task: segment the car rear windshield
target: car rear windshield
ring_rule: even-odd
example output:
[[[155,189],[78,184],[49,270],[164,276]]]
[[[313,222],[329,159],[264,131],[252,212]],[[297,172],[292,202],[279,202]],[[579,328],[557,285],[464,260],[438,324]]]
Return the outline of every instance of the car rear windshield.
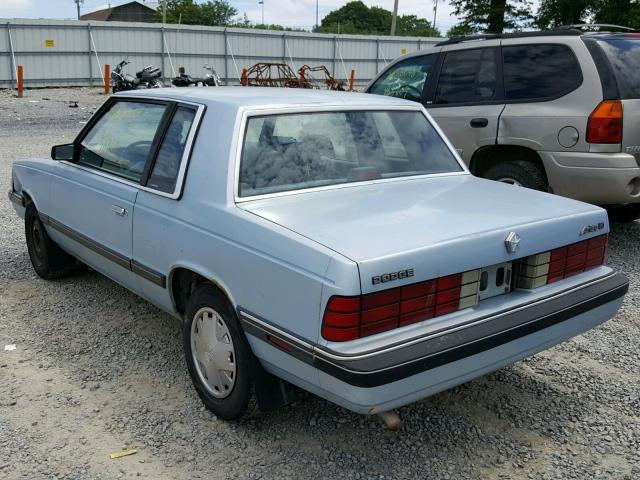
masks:
[[[462,169],[453,154],[424,115],[418,111],[343,111],[269,115],[248,117],[241,160],[238,192],[240,197],[244,197],[362,181],[461,171]]]
[[[636,99],[640,98],[640,77],[638,73],[640,70],[640,38],[634,37],[615,37],[617,38],[602,39],[597,42],[602,48],[609,60],[618,85],[619,93],[621,99]]]

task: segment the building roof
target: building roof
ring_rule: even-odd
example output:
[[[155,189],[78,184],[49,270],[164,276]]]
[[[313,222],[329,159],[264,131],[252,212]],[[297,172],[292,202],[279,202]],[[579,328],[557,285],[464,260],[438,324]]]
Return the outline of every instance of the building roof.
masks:
[[[224,105],[234,108],[269,108],[307,106],[330,107],[380,107],[403,106],[412,109],[419,108],[419,104],[410,101],[392,97],[360,93],[307,89],[256,87],[226,86],[228,87],[201,87],[149,89],[130,91],[118,94],[124,96],[161,97],[198,103]]]
[[[145,7],[154,12],[158,9],[158,2],[154,2],[144,3],[140,1],[129,1],[118,5],[110,6],[109,8],[97,10],[83,14],[80,18],[82,20],[90,20],[107,21],[110,17],[114,10],[127,5],[135,3],[141,6]]]

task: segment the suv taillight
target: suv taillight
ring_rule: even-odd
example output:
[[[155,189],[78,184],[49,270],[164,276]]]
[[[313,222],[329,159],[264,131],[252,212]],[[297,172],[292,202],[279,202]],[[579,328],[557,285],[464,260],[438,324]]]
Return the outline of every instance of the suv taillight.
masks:
[[[605,100],[598,105],[591,114],[588,119],[586,141],[590,143],[616,144],[622,142],[623,112],[622,102],[619,100]]]
[[[476,305],[478,301],[479,278],[480,270],[473,270],[436,279],[363,295],[350,297],[334,296],[329,299],[322,322],[322,336],[329,341],[347,341],[371,335],[460,310]]]

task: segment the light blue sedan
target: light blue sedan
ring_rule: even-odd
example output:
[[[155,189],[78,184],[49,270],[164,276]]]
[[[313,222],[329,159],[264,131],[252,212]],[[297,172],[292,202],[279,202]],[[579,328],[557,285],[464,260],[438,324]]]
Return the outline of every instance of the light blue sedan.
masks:
[[[473,177],[421,105],[402,100],[369,95],[286,89],[225,87],[141,90],[110,97],[71,144],[53,147],[51,158],[15,162],[10,197],[24,222],[29,256],[38,275],[48,280],[60,277],[81,264],[88,265],[183,321],[185,358],[196,389],[206,406],[225,420],[242,416],[254,391],[261,409],[273,408],[292,399],[299,387],[359,413],[376,413],[390,411],[509,364],[568,339],[610,319],[620,307],[629,284],[626,278],[604,265],[609,227],[605,210],[581,202]]]

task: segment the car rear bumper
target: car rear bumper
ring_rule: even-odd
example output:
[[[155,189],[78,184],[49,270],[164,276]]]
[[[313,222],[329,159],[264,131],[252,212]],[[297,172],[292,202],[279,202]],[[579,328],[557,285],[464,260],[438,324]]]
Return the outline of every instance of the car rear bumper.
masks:
[[[633,203],[640,203],[640,166],[635,156],[625,153],[539,152],[544,164],[550,186],[555,194],[599,205],[609,205]],[[629,184],[638,186],[635,190]]]
[[[389,410],[423,398],[524,358],[577,335],[611,318],[620,306],[628,287],[628,280],[622,275],[613,273],[560,294],[538,300],[523,306],[476,319],[463,325],[375,351],[354,355],[345,355],[302,341],[239,309],[240,317],[256,353],[271,371],[294,383],[301,384],[296,379],[306,377],[302,386],[332,401],[357,412],[366,413]],[[314,381],[314,367],[317,372],[317,382]]]

